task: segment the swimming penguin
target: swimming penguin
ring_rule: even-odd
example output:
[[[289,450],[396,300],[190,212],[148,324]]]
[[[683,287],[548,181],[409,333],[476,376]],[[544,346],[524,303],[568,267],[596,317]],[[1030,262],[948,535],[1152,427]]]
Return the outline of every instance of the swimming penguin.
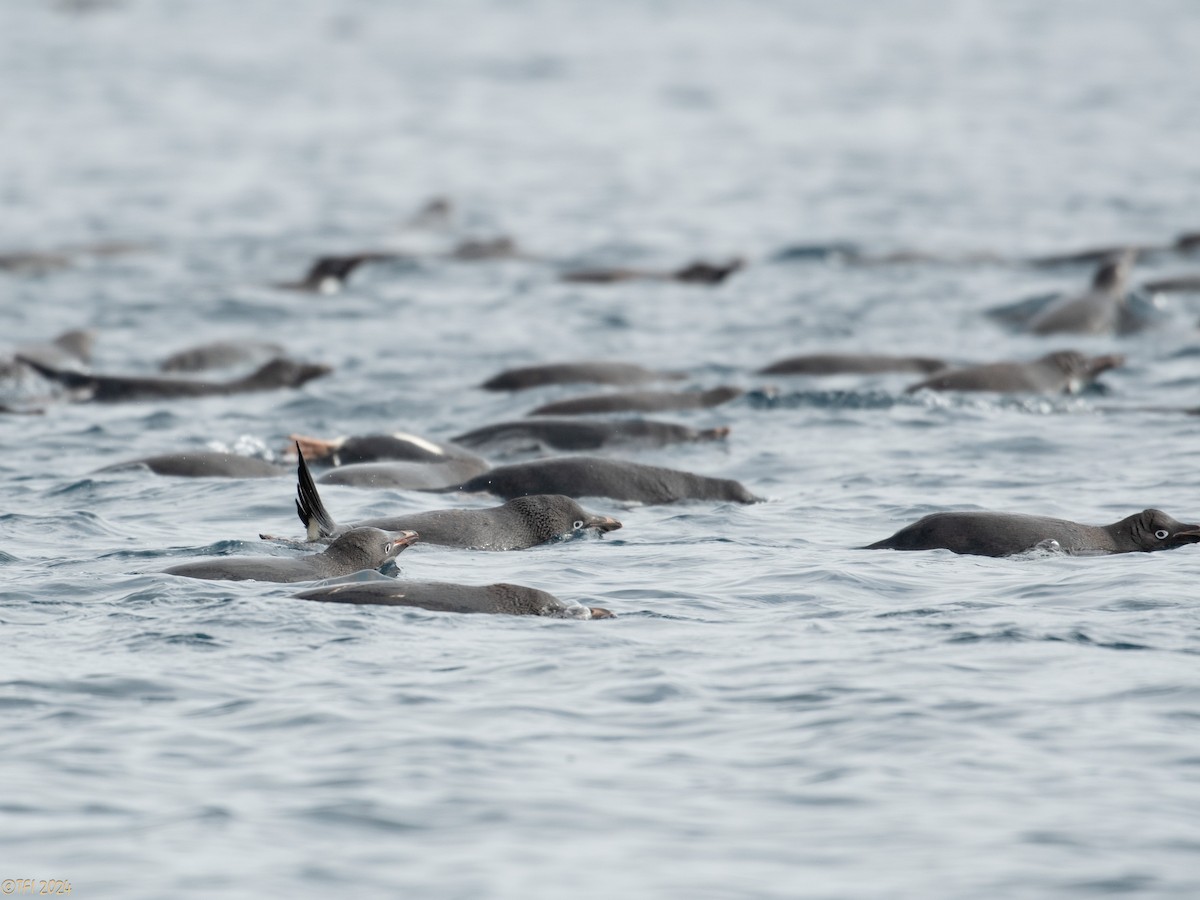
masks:
[[[919,550],[946,549],[956,553],[1000,557],[1040,548],[1056,550],[1075,555],[1145,552],[1177,548],[1200,541],[1200,526],[1181,523],[1157,509],[1146,509],[1111,525],[1092,526],[1055,518],[994,512],[944,512],[927,515],[888,538],[869,545],[863,549]]]
[[[558,495],[537,495],[516,498],[499,507],[484,509],[446,509],[373,519],[350,524],[349,528],[368,526],[390,531],[414,531],[420,534],[422,543],[466,549],[500,551],[525,549],[573,535],[593,531],[601,534],[621,528],[621,523],[614,518],[587,512],[570,498]],[[298,482],[296,508],[310,542],[341,534],[345,529],[334,521],[327,511],[302,455],[299,455],[297,467]]]
[[[947,368],[945,360],[926,357],[828,353],[795,356],[780,360],[759,370],[756,374],[795,375],[805,375],[818,376],[848,374],[911,373],[928,374]]]
[[[1102,264],[1094,275],[1091,288],[1083,294],[1067,297],[1052,303],[1031,318],[1025,329],[1030,333],[1043,335],[1067,333],[1078,334],[1122,334],[1131,333],[1144,327],[1145,322],[1137,320],[1129,313],[1126,299],[1129,275],[1135,256],[1133,252],[1125,252],[1116,259]]]
[[[289,435],[290,447],[295,445],[308,461],[337,467],[360,463],[391,462],[445,463],[457,460],[465,461],[483,471],[487,466],[486,461],[461,447],[402,432],[387,434],[356,435],[325,439],[295,434]]]
[[[1157,279],[1145,282],[1141,285],[1142,290],[1152,293],[1191,292],[1200,292],[1200,274],[1187,274]]]
[[[194,372],[227,368],[254,363],[258,366],[271,359],[284,356],[284,348],[277,343],[248,340],[223,340],[190,347],[170,355],[158,365],[161,372]]]
[[[367,252],[355,254],[323,256],[314,261],[301,279],[294,281],[276,282],[272,286],[280,289],[314,293],[333,294],[341,290],[355,269],[367,262],[388,261],[404,258],[399,254],[387,252]]]
[[[1126,255],[1130,256],[1151,254],[1164,248],[1160,245],[1145,245],[1124,244],[1090,248],[1074,251],[1030,257],[1025,262],[1036,267],[1078,266],[1087,265],[1103,265]]]
[[[572,497],[602,497],[649,504],[667,504],[690,500],[715,500],[750,504],[762,501],[737,481],[703,476],[688,472],[605,458],[579,456],[539,460],[498,467],[461,484],[441,491],[486,492],[508,499],[535,494],[560,494]]]
[[[550,403],[535,408],[527,415],[534,416],[553,416],[621,412],[652,412],[709,408],[723,404],[737,398],[745,392],[741,388],[722,386],[710,390],[677,392],[657,391],[643,391],[593,395],[578,397]]]
[[[33,360],[18,355],[19,360],[29,365],[42,375],[65,386],[77,394],[77,399],[98,402],[117,402],[184,398],[204,396],[229,395],[301,386],[309,381],[329,374],[333,370],[325,365],[301,363],[282,358],[274,359],[245,377],[223,382],[197,381],[171,378],[108,376],[87,374],[45,366]]]
[[[503,259],[531,259],[522,252],[514,239],[506,235],[487,239],[471,239],[460,242],[447,254],[447,258],[457,261],[470,262]]]
[[[1029,363],[1001,362],[943,371],[908,387],[905,392],[913,393],[919,390],[1066,393],[1075,393],[1094,380],[1101,373],[1124,364],[1124,356],[1116,354],[1088,357],[1074,351],[1055,351]]]
[[[406,221],[406,227],[416,229],[443,229],[449,227],[454,215],[454,207],[452,199],[443,196],[432,196]]]
[[[289,469],[276,463],[259,458],[226,452],[203,450],[158,455],[120,462],[97,470],[101,473],[114,472],[143,467],[158,475],[185,477],[246,478],[277,477],[287,474]]]
[[[21,275],[41,275],[71,266],[73,262],[70,254],[59,252],[19,251],[0,252],[0,271],[8,272]]]
[[[543,450],[572,451],[595,450],[613,446],[663,446],[675,443],[721,440],[728,436],[730,428],[720,427],[699,430],[679,424],[642,419],[597,420],[569,418],[539,418],[495,423],[454,437],[452,442],[467,447],[502,448],[506,450]]]
[[[303,600],[369,605],[403,606],[441,612],[524,615],[587,620],[613,618],[614,614],[608,609],[584,606],[573,601],[563,601],[547,592],[518,585],[504,583],[478,586],[431,582],[414,582],[389,579],[385,581],[332,585],[298,593],[295,597]]]
[[[463,480],[488,471],[491,464],[482,458],[464,451],[437,462],[407,461],[391,461],[347,464],[335,467],[320,477],[320,483],[373,489],[434,490],[455,485]]]
[[[274,582],[294,582],[319,580],[347,575],[366,569],[378,569],[418,539],[418,534],[410,531],[390,533],[377,528],[354,528],[339,536],[323,552],[293,559],[269,557],[222,558],[179,565],[163,570],[167,574],[210,580],[252,580]]]
[[[562,281],[577,283],[604,284],[634,280],[677,281],[683,283],[715,285],[722,282],[745,265],[745,260],[737,256],[724,263],[714,263],[699,259],[677,269],[665,271],[630,268],[608,268],[586,269],[567,272],[562,275]]]
[[[635,364],[610,361],[582,361],[580,362],[545,364],[506,370],[484,382],[481,386],[484,390],[501,391],[518,391],[547,385],[581,383],[606,384],[622,386],[630,386],[658,380],[683,378],[683,374],[654,371]]]

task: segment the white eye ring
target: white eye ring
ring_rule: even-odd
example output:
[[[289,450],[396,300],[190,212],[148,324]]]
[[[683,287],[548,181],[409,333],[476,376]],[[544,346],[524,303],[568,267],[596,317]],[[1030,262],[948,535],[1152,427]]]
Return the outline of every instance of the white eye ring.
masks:
[[[1167,539],[1169,536],[1169,531],[1160,529],[1155,532],[1155,538],[1161,541]]]
[[[583,528],[584,524],[583,520],[574,521],[573,530],[578,530]]]
[[[387,554],[391,552],[393,548],[393,544],[389,542],[385,545],[384,549],[384,553]]]

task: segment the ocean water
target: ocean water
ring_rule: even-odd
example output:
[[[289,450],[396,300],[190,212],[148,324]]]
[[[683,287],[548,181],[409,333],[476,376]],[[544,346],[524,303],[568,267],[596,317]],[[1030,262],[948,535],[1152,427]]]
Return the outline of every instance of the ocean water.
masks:
[[[149,373],[167,352],[221,337],[268,339],[337,371],[298,390],[187,401],[50,405],[43,416],[0,416],[0,879],[69,879],[76,897],[121,898],[396,897],[963,898],[1200,895],[1200,549],[1082,559],[1045,554],[1001,559],[855,550],[936,509],[1001,509],[1106,523],[1153,505],[1191,522],[1200,516],[1197,418],[1137,408],[1200,403],[1200,296],[1160,297],[1160,324],[1136,337],[1063,340],[1011,335],[982,315],[991,306],[1087,284],[1089,268],[778,261],[787,245],[851,241],[877,251],[1043,253],[1125,241],[1158,243],[1200,226],[1200,10],[1189,0],[1074,2],[649,3],[134,0],[93,7],[15,0],[0,4],[0,250],[48,250],[118,239],[144,248],[39,275],[0,274],[0,318],[5,346],[95,328],[97,371]],[[300,603],[287,586],[190,582],[159,570],[202,555],[291,552],[259,542],[259,532],[298,535],[291,479],[195,480],[96,470],[122,459],[211,446],[278,455],[291,432],[330,436],[400,428],[436,439],[516,416],[573,388],[497,396],[475,387],[503,367],[576,358],[617,358],[688,373],[684,386],[740,385],[751,392],[726,407],[660,417],[733,430],[728,442],[630,452],[630,458],[743,481],[767,503],[634,506],[596,499],[584,505],[624,520],[621,532],[513,553],[471,553],[417,545],[398,559],[404,577],[474,583],[513,581],[617,612],[615,621],[540,620]],[[938,354],[960,361],[1031,358],[1061,346],[1127,354],[1129,363],[1077,398],[906,395],[907,376],[813,380],[752,374],[787,354],[825,350]],[[363,268],[332,298],[272,290],[319,254],[391,248],[433,254],[464,238],[512,234],[535,259],[465,264],[438,259]],[[670,266],[736,254],[749,265],[721,286],[563,284],[569,265]],[[339,520],[490,500],[329,487],[322,494]],[[456,217],[440,231],[405,226],[431,195],[453,197]],[[1141,263],[1135,279],[1200,269],[1198,258]]]

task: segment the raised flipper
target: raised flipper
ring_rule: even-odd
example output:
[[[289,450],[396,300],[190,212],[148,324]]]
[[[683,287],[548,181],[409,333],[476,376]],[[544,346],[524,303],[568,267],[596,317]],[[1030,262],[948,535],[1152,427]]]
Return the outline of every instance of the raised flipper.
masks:
[[[337,534],[339,528],[324,506],[301,451],[297,442],[298,464],[298,483],[296,505],[297,513],[306,530],[308,541],[314,541]]]

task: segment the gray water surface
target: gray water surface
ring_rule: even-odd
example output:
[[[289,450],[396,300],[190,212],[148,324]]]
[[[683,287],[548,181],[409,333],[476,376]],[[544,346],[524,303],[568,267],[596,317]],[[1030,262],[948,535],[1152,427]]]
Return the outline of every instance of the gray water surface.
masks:
[[[96,371],[148,373],[167,353],[201,341],[249,335],[337,369],[297,391],[187,401],[51,406],[43,417],[0,417],[0,709],[0,878],[70,879],[77,897],[395,897],[964,898],[1200,895],[1200,552],[996,559],[855,550],[934,510],[986,508],[1109,523],[1150,505],[1192,522],[1200,516],[1195,417],[1102,407],[1200,404],[1200,296],[1161,298],[1161,324],[1135,337],[1061,340],[1011,335],[981,315],[988,307],[1087,284],[1089,269],[771,261],[787,245],[850,240],[879,251],[1041,253],[1123,241],[1162,242],[1200,225],[1200,9],[1192,1],[725,3],[130,1],[78,15],[50,2],[0,2],[0,250],[53,249],[114,239],[147,247],[41,275],[0,274],[4,344],[44,340],[69,327],[97,329]],[[697,427],[732,426],[729,441],[630,453],[631,459],[740,480],[768,503],[639,507],[592,499],[585,506],[624,520],[621,532],[513,553],[474,553],[417,545],[398,559],[405,578],[520,583],[617,612],[613,622],[540,620],[300,603],[286,585],[194,583],[159,570],[199,556],[293,552],[258,541],[259,532],[298,536],[291,479],[195,480],[96,469],[135,456],[217,446],[278,455],[291,432],[330,436],[400,428],[441,440],[573,393],[490,394],[474,387],[503,367],[574,358],[617,358],[688,373],[683,386],[741,385],[752,393],[723,408],[665,416]],[[961,361],[1030,358],[1061,346],[1128,354],[1129,364],[1080,397],[905,396],[906,376],[812,380],[751,374],[779,357],[817,349],[937,354]],[[280,293],[269,282],[298,276],[315,254],[389,248],[438,253],[463,238],[511,234],[541,260],[458,264],[436,259],[363,269],[333,298]],[[559,282],[566,266],[616,264],[666,268],[740,253],[750,265],[718,288],[644,282],[597,287]],[[339,520],[489,500],[331,487],[322,493]],[[436,193],[457,202],[446,231],[405,228],[409,214]],[[1200,269],[1195,257],[1140,264],[1137,279]]]

